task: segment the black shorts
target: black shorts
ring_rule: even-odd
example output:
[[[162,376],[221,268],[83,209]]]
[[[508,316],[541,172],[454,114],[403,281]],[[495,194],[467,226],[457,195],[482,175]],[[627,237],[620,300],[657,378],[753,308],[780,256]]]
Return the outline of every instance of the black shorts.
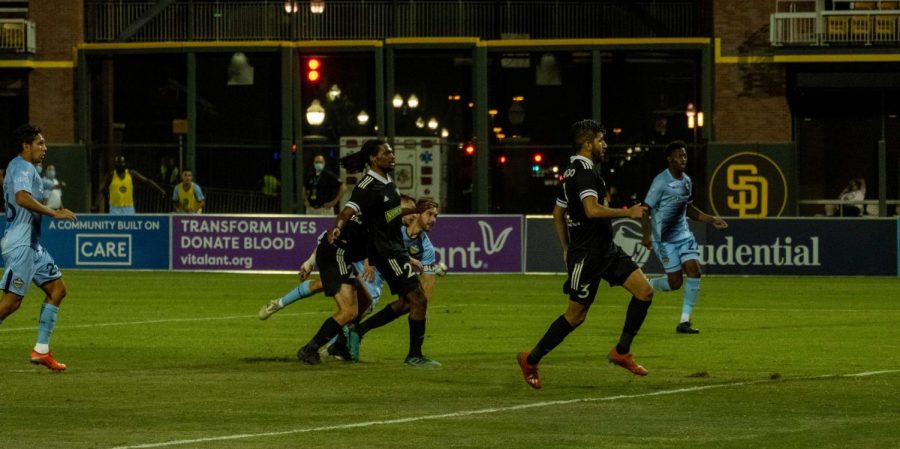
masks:
[[[343,284],[355,285],[355,272],[350,262],[345,259],[345,250],[335,246],[326,242],[322,242],[317,246],[316,253],[316,263],[319,269],[320,277],[325,295],[330,296],[337,294]]]
[[[369,264],[375,267],[389,286],[393,295],[405,295],[415,290],[421,286],[418,275],[409,260],[409,256],[405,254],[396,254],[389,257],[385,257],[379,254],[371,255],[370,253]]]
[[[606,254],[598,255],[590,253],[582,255],[570,253],[567,262],[567,270],[569,275],[563,287],[563,293],[569,295],[570,300],[586,306],[591,305],[595,297],[601,280],[606,280],[610,286],[622,285],[634,271],[639,268],[632,258],[622,251],[618,246],[614,246],[613,250]]]

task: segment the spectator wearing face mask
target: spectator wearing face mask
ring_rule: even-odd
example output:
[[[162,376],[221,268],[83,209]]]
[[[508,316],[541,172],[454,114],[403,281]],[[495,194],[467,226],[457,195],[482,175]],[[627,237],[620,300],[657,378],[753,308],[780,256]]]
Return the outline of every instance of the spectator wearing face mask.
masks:
[[[46,202],[47,207],[54,210],[59,210],[63,208],[62,197],[62,189],[66,186],[65,182],[59,180],[56,176],[56,167],[52,164],[48,164],[43,174],[42,180],[44,185]],[[39,169],[39,174],[43,171]]]
[[[343,184],[335,174],[325,169],[325,159],[323,155],[319,154],[314,157],[313,164],[313,171],[307,175],[304,185],[304,203],[306,207],[306,213],[313,215],[335,215],[334,210],[340,199],[344,188]]]

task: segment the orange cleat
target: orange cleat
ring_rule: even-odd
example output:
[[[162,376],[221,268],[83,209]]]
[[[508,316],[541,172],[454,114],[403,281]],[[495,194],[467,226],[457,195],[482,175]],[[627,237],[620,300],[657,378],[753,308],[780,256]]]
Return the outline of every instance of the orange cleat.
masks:
[[[527,362],[527,358],[530,354],[526,352],[520,352],[517,357],[517,360],[522,372],[525,382],[531,387],[535,389],[540,389],[542,385],[537,365],[532,365]]]
[[[60,372],[66,370],[66,365],[55,360],[52,356],[52,351],[45,354],[42,354],[32,350],[30,356],[30,361],[32,364],[45,366],[52,371],[56,372]]]
[[[608,361],[612,364],[622,367],[636,375],[645,376],[648,374],[648,370],[634,361],[632,353],[619,354],[614,345],[608,355]]]

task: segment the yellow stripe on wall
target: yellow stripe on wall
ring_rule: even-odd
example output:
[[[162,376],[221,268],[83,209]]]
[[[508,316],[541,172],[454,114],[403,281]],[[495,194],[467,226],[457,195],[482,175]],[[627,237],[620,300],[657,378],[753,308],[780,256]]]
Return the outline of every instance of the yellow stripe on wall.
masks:
[[[0,68],[20,68],[43,69],[71,69],[75,67],[74,61],[65,61],[57,60],[59,61],[45,60],[38,61],[32,60],[0,60]]]

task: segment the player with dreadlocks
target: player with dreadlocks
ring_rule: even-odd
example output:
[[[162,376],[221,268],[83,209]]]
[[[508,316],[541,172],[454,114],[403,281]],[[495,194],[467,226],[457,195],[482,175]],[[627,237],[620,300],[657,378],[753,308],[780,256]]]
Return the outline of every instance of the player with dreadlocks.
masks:
[[[401,208],[401,195],[390,174],[395,166],[395,156],[390,144],[380,140],[368,140],[359,151],[341,159],[341,163],[348,173],[362,172],[368,165],[366,174],[355,187],[348,202],[337,216],[333,227],[328,234],[329,242],[336,241],[352,216],[361,214],[363,223],[369,234],[367,249],[369,264],[375,267],[388,283],[392,293],[398,296],[398,300],[392,302],[350,331],[349,341],[351,352],[358,353],[359,336],[371,329],[383,326],[408,312],[409,336],[409,349],[404,364],[416,367],[438,367],[440,363],[423,355],[422,348],[425,336],[427,303],[426,296],[404,243],[402,232],[402,216],[430,209],[436,205],[426,202],[422,204],[422,210]]]

